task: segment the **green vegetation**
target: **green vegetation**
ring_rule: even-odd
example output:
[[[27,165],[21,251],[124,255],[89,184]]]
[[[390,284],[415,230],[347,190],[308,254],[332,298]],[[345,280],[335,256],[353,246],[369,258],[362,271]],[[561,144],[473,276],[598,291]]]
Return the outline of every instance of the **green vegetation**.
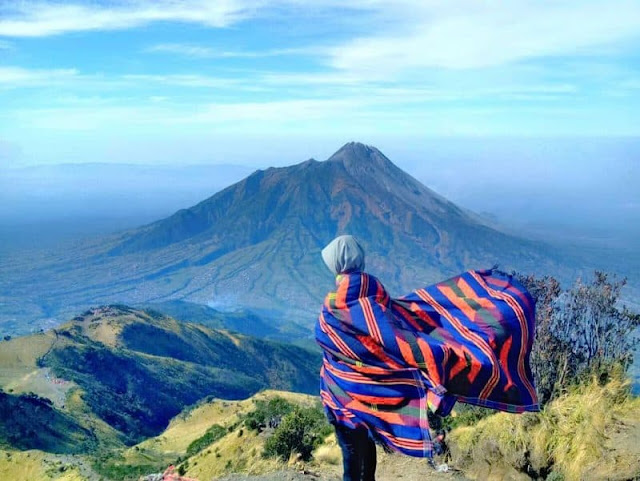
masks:
[[[275,397],[268,400],[258,400],[254,409],[242,417],[242,421],[248,429],[260,432],[267,428],[274,429],[265,443],[264,450],[264,457],[277,457],[286,460],[295,452],[300,454],[303,460],[309,460],[312,452],[332,430],[319,406],[309,407],[298,406],[280,397]]]
[[[442,429],[449,431],[457,427],[473,425],[490,415],[495,414],[495,410],[490,409],[463,403],[458,403],[455,407],[452,414],[445,417],[435,416],[430,412],[428,413],[429,425],[433,431]]]
[[[264,457],[276,457],[286,460],[294,453],[298,453],[303,460],[309,460],[313,450],[321,444],[323,439],[333,431],[328,423],[320,406],[305,407],[293,403],[281,397],[277,396],[266,400],[256,400],[254,409],[241,417],[241,422],[250,430],[261,432],[267,429],[274,429],[269,434],[264,446]],[[241,437],[242,430],[237,434]]]
[[[0,391],[0,443],[5,445],[24,450],[31,449],[37,449],[54,453],[65,454],[85,453],[90,452],[96,448],[96,440],[92,432],[84,428],[72,417],[57,410],[53,407],[51,401],[33,394],[29,394],[17,396]]]
[[[118,481],[138,480],[141,476],[152,473],[161,472],[167,467],[160,464],[128,464],[121,456],[110,454],[97,459],[92,464],[92,469],[98,474],[109,480]]]
[[[246,414],[241,418],[244,424],[248,429],[260,432],[267,427],[275,427],[281,423],[283,417],[294,410],[295,405],[281,397],[277,396],[267,400],[257,400],[255,404],[255,409]]]
[[[626,370],[631,365],[634,350],[640,339],[632,333],[640,324],[640,316],[619,305],[620,293],[625,284],[625,280],[610,280],[608,275],[601,272],[595,272],[593,281],[589,284],[578,280],[571,289],[563,292],[558,281],[552,277],[518,276],[537,301],[536,310],[536,339],[531,358],[532,367],[541,403],[545,403],[561,394],[595,370],[605,375],[615,365],[620,365]]]
[[[204,449],[210,445],[223,437],[227,434],[228,430],[224,427],[217,424],[215,424],[209,428],[204,435],[190,443],[187,449],[186,455],[190,457],[200,452]]]
[[[89,310],[58,330],[21,339],[21,346],[35,347],[30,366],[11,365],[23,376],[40,368],[54,379],[69,383],[64,409],[45,398],[28,394],[16,395],[0,392],[0,444],[20,449],[36,449],[59,454],[92,453],[94,470],[105,479],[137,479],[141,475],[160,471],[179,457],[181,471],[208,479],[225,471],[245,471],[260,462],[263,470],[294,457],[309,461],[313,452],[332,431],[319,407],[302,407],[298,398],[269,397],[244,404],[227,417],[207,417],[198,421],[199,428],[152,439],[128,451],[122,451],[122,440],[128,444],[162,433],[170,419],[182,412],[177,424],[190,418],[185,408],[210,398],[243,399],[266,387],[316,393],[319,356],[307,350],[187,323],[181,323],[158,313],[141,311],[121,305]],[[620,306],[619,296],[624,283],[597,272],[592,283],[579,282],[565,292],[554,278],[522,278],[538,301],[536,342],[532,362],[544,407],[542,413],[516,416],[463,405],[456,406],[456,417],[432,420],[432,427],[449,429],[454,463],[481,479],[490,478],[488,469],[498,466],[517,473],[568,481],[612,478],[614,469],[630,478],[640,475],[636,444],[640,436],[640,401],[631,397],[625,377],[635,340],[629,333],[640,323],[639,317]],[[5,359],[18,359],[13,353],[15,339],[6,343]],[[108,432],[112,446],[103,446],[105,423],[118,431]]]
[[[90,310],[57,330],[49,349],[40,354],[35,368],[49,368],[54,377],[75,383],[81,389],[78,399],[91,413],[122,434],[126,444],[134,444],[165,429],[169,420],[191,405],[208,396],[227,399],[244,399],[266,387],[311,392],[316,390],[320,357],[307,350],[274,342],[263,341],[187,323],[123,306],[114,305]],[[75,415],[73,410],[71,416],[87,417],[83,407]]]
[[[293,411],[284,416],[281,423],[275,430],[272,436],[266,440],[264,452],[265,456],[277,456],[286,461],[294,453],[298,453],[302,460],[309,461],[312,453],[333,430],[327,422],[323,412],[317,407],[302,407],[296,406]]]
[[[146,357],[133,352],[111,349],[96,343],[86,342],[82,344],[53,349],[43,361],[58,377],[74,381],[85,391],[84,400],[98,417],[125,435],[128,443],[133,444],[162,431],[170,419],[179,413],[187,406],[212,393],[219,397],[238,398],[248,397],[261,387],[259,383],[242,373],[230,372],[190,363],[181,363],[171,359]]]

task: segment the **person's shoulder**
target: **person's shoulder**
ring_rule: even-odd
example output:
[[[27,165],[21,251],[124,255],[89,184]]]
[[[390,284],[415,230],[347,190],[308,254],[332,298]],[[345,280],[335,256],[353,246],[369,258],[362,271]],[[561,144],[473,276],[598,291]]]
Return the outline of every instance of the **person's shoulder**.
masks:
[[[338,296],[342,295],[346,301],[352,300],[359,297],[377,296],[386,293],[386,289],[380,280],[373,275],[363,271],[356,271],[345,273],[338,275],[336,279],[337,293]]]

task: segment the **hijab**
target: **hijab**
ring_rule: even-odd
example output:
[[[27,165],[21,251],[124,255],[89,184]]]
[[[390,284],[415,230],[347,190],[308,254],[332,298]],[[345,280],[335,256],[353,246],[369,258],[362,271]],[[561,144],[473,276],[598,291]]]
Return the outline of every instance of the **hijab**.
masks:
[[[365,267],[365,255],[362,247],[352,235],[341,235],[332,241],[321,251],[322,259],[330,270],[336,275],[345,273],[363,271]]]

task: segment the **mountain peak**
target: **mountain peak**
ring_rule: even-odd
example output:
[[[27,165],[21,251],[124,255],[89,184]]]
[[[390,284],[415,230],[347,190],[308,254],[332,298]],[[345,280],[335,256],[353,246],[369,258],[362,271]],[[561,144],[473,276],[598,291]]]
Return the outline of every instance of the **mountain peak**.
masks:
[[[365,162],[390,163],[389,159],[376,148],[359,142],[349,142],[343,146],[327,160],[331,162],[341,162],[345,164],[350,164],[358,162]]]

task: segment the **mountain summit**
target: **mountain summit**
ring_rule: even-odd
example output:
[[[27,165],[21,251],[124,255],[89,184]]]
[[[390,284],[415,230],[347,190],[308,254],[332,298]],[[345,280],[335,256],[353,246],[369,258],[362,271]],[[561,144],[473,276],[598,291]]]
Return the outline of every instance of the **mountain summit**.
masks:
[[[373,232],[379,233],[376,242],[393,243],[398,235],[410,234],[435,247],[443,242],[437,232],[452,227],[478,227],[477,222],[456,206],[424,186],[396,166],[376,148],[353,142],[345,145],[323,163],[311,160],[289,167],[259,170],[245,179],[191,208],[179,211],[172,216],[134,232],[113,250],[114,254],[131,253],[164,247],[191,239],[206,243],[215,242],[219,247],[201,262],[211,261],[218,254],[222,255],[235,249],[262,242],[274,235],[289,236],[304,230],[321,244],[338,234],[348,231],[357,235],[367,242]]]
[[[177,212],[169,217],[82,250],[59,261],[65,274],[31,276],[14,273],[17,279],[12,288],[15,292],[29,292],[32,299],[41,297],[49,312],[56,313],[56,305],[69,309],[83,308],[90,304],[114,302],[137,303],[184,299],[224,308],[250,307],[271,310],[281,318],[309,325],[314,321],[315,313],[332,281],[319,256],[321,248],[339,234],[350,233],[358,237],[366,249],[368,270],[379,277],[392,293],[398,294],[471,268],[486,268],[498,263],[505,269],[513,268],[530,272],[557,272],[558,264],[543,245],[507,235],[484,224],[478,218],[437,194],[400,169],[375,147],[352,142],[341,148],[326,161],[309,160],[293,166],[260,170],[194,206]]]
[[[380,166],[387,164],[391,164],[391,161],[375,147],[370,146],[357,142],[349,142],[342,147],[331,156],[328,160],[328,162],[340,162],[347,166],[361,164],[371,164]]]

